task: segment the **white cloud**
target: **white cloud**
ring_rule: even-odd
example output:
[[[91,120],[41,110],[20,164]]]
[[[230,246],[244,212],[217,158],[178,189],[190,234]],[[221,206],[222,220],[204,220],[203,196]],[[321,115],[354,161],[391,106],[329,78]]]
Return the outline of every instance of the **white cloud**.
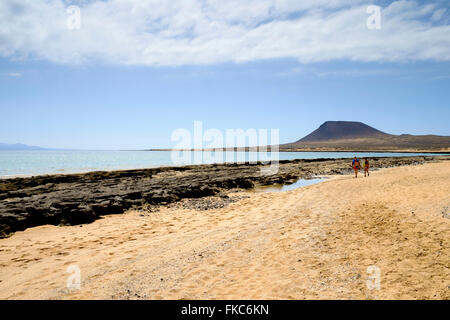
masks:
[[[58,63],[69,64],[96,62],[115,64],[156,66],[161,65],[173,66],[189,64],[210,64],[228,62],[240,62],[278,58],[294,58],[304,63],[334,60],[377,61],[432,60],[450,61],[450,25],[437,23],[446,12],[436,4],[420,4],[414,1],[403,0],[394,2],[382,10],[381,30],[369,30],[366,26],[367,15],[366,8],[375,1],[348,0],[147,0],[62,1],[58,0],[1,0],[0,5],[0,56],[15,59],[42,59]],[[66,8],[73,4],[81,6],[81,28],[77,30],[68,30]]]
[[[7,73],[7,76],[14,77],[20,77],[23,75],[20,73],[14,72],[12,73]]]

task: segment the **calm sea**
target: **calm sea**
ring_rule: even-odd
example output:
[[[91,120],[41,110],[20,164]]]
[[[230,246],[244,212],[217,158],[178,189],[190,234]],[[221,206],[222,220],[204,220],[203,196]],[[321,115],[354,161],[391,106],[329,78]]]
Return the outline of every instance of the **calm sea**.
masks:
[[[254,160],[264,161],[271,158],[266,153],[231,152],[218,153],[213,154],[209,152],[191,152],[190,156],[185,154],[184,162],[180,162],[180,154],[176,155],[178,159],[173,159],[174,154],[169,151],[0,151],[0,177],[25,176],[44,174],[65,173],[74,173],[104,170],[134,169],[187,164],[231,162]],[[388,156],[392,157],[422,155],[426,154],[414,153],[407,154],[401,153],[358,153],[336,152],[279,152],[279,160],[330,158],[350,158],[356,156],[361,157],[373,157]]]

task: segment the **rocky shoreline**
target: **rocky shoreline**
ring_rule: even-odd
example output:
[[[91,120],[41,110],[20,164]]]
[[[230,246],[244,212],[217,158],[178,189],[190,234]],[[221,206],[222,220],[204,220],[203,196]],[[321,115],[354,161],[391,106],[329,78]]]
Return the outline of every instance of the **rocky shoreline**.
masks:
[[[218,197],[225,200],[228,192],[233,189],[250,189],[257,185],[290,184],[301,178],[309,178],[322,175],[339,175],[352,173],[348,159],[306,159],[302,160],[280,161],[278,173],[265,177],[261,173],[262,164],[225,164],[172,167],[104,172],[95,172],[79,174],[38,176],[26,178],[14,178],[0,180],[0,238],[8,236],[14,232],[24,230],[30,227],[48,224],[54,225],[67,224],[73,225],[93,222],[103,215],[123,213],[128,210],[174,204],[185,199],[197,199],[205,197]],[[371,165],[373,169],[419,164],[444,160],[450,160],[448,156],[419,156],[421,157],[371,158]]]

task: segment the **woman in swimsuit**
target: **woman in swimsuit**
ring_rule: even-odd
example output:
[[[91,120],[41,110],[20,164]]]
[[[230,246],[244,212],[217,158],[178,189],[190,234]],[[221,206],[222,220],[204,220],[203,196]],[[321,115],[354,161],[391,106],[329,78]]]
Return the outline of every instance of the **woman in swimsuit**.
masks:
[[[370,165],[368,159],[364,159],[364,174],[365,178],[367,173],[367,176],[370,176],[369,169]]]

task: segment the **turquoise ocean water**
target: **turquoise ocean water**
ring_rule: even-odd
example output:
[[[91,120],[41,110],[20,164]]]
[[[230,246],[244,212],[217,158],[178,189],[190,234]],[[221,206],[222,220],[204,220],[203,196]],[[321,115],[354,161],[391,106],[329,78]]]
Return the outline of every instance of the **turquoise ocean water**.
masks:
[[[221,153],[201,152],[192,152],[188,154],[183,154],[186,158],[180,159],[182,154],[174,154],[169,151],[49,151],[0,151],[0,177],[23,176],[46,174],[56,174],[128,169],[148,168],[166,166],[189,164],[239,162],[253,160],[263,161],[271,159],[271,154],[251,152],[225,152]],[[355,155],[359,157],[377,157],[386,156],[395,157],[402,156],[425,155],[418,153],[360,153],[338,152],[279,152],[279,160],[330,158],[351,158]]]

